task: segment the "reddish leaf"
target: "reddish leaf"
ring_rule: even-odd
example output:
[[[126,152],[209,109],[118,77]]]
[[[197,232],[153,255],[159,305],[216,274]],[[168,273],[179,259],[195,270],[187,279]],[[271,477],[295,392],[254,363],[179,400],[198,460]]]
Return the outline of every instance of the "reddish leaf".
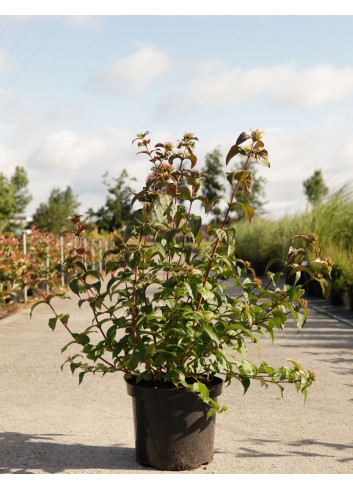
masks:
[[[239,153],[239,149],[237,145],[235,145],[231,147],[227,155],[226,160],[226,164],[227,166],[231,159]]]
[[[191,162],[191,168],[195,168],[193,167],[195,166],[197,162],[197,158],[194,154],[190,154],[188,157],[188,158]]]
[[[138,199],[146,193],[146,190],[145,189],[135,194],[133,195],[135,195],[131,202],[131,206],[137,201],[135,200],[140,200]]]
[[[267,150],[264,149],[257,153],[253,154],[252,153],[252,158],[253,158],[262,165],[268,167],[270,167],[270,163],[268,160],[268,154]]]
[[[249,136],[246,132],[242,132],[239,136],[236,142],[236,145],[240,145],[241,144],[250,138],[250,134]]]
[[[183,160],[181,159],[183,159],[181,155],[177,154],[174,154],[170,156],[168,160],[169,164],[171,164],[172,165],[174,160],[177,159]]]

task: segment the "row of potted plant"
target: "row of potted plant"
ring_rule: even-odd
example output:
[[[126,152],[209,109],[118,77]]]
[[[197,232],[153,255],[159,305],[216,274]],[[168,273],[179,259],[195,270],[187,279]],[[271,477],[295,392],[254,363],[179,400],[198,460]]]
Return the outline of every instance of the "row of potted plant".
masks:
[[[24,232],[24,235],[16,235],[12,233],[6,233],[0,236],[0,315],[4,315],[14,309],[17,304],[24,301],[24,296],[23,292],[16,284],[17,269],[21,266],[26,266],[26,262],[31,261],[39,271],[39,274],[47,279],[51,290],[59,289],[65,283],[67,283],[67,276],[62,279],[62,273],[61,262],[69,249],[75,247],[75,239],[69,234],[62,236],[57,235],[52,232],[42,232],[33,226],[28,232]],[[102,260],[103,254],[107,246],[105,240],[95,237],[89,236],[85,243],[90,252],[90,260],[95,264]],[[26,292],[31,296],[35,291],[31,287]]]

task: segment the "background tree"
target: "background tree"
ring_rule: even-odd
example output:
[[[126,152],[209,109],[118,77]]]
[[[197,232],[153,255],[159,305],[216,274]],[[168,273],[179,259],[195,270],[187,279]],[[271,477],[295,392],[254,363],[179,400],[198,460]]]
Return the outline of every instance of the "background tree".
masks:
[[[15,208],[15,213],[23,213],[28,205],[32,199],[32,197],[29,193],[28,188],[29,180],[26,172],[24,168],[19,166],[16,166],[14,174],[11,178],[11,184],[13,188],[14,192]]]
[[[265,186],[267,182],[266,178],[258,175],[258,163],[254,160],[250,159],[247,168],[247,173],[251,174],[253,178],[250,196],[241,186],[238,190],[236,196],[236,201],[241,202],[247,206],[251,207],[255,212],[256,215],[264,215],[264,206],[266,202],[264,199],[266,195]],[[230,169],[226,171],[235,172],[244,168],[246,159],[242,158]],[[234,211],[236,214],[236,220],[244,219],[245,214],[240,206],[236,206]],[[232,195],[234,188],[230,190],[230,196]],[[238,184],[234,180],[233,185]]]
[[[33,224],[39,229],[43,231],[52,231],[56,233],[60,233],[66,228],[68,228],[68,223],[66,220],[69,215],[77,213],[80,204],[77,200],[77,196],[73,192],[69,185],[63,192],[58,188],[54,188],[51,192],[47,203],[41,203],[33,215]]]
[[[0,171],[0,230],[11,228],[9,221],[13,218],[15,214],[24,212],[28,204],[32,198],[28,191],[28,179],[27,174],[24,168],[19,166],[16,166],[13,176],[9,179],[2,173]]]
[[[99,231],[104,230],[109,232],[120,229],[129,221],[131,214],[131,202],[134,191],[130,185],[131,182],[136,181],[136,179],[129,176],[125,168],[118,177],[110,179],[107,171],[103,176],[103,183],[108,187],[108,194],[105,205],[100,208],[96,211],[90,208],[87,213],[88,218],[96,225]]]
[[[201,171],[209,176],[209,179],[204,179],[201,190],[204,197],[209,200],[221,194],[225,191],[225,187],[223,184],[225,173],[225,165],[222,161],[222,155],[218,147],[211,152],[207,153],[205,157],[205,165]],[[219,221],[222,214],[221,208],[216,204],[211,208],[210,214],[213,215],[215,222]]]
[[[322,200],[328,193],[329,189],[326,185],[323,178],[321,169],[315,171],[313,175],[307,179],[303,181],[304,191],[305,194],[309,203],[314,204]]]

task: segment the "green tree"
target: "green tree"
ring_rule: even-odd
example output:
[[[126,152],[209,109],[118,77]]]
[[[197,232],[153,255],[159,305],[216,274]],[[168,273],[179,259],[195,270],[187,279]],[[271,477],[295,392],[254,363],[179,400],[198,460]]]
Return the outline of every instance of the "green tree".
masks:
[[[33,198],[29,193],[28,188],[29,180],[26,172],[24,168],[19,166],[16,166],[14,174],[11,178],[11,184],[14,190],[15,210],[16,213],[20,213],[24,212],[27,206]]]
[[[69,185],[63,192],[58,188],[54,188],[51,192],[47,203],[41,203],[33,215],[33,224],[39,229],[43,231],[52,231],[56,233],[60,233],[66,228],[68,228],[68,224],[66,220],[68,216],[77,213],[80,204],[77,200],[77,196],[73,192]]]
[[[328,193],[329,189],[326,185],[323,178],[321,169],[315,171],[313,175],[307,179],[303,181],[304,191],[305,194],[309,203],[314,204],[322,200]]]
[[[265,186],[267,182],[266,178],[258,175],[258,163],[254,160],[250,158],[247,168],[247,174],[252,175],[252,181],[250,193],[247,193],[241,186],[238,190],[236,196],[236,201],[244,204],[252,208],[258,216],[264,214],[264,206],[266,202],[264,199],[266,194],[265,190]],[[229,171],[233,173],[244,168],[246,159],[242,158]],[[236,219],[239,220],[245,218],[245,213],[241,207],[236,206],[234,210],[236,213]],[[239,182],[235,181],[234,180],[233,187]],[[234,189],[231,189],[230,196],[232,195]]]
[[[28,179],[27,174],[24,168],[19,166],[16,166],[13,176],[9,179],[2,173],[0,171],[0,229],[9,228],[9,221],[13,218],[16,213],[24,212],[28,204],[32,198],[28,191]]]
[[[206,199],[211,200],[226,190],[222,182],[224,180],[225,166],[222,162],[222,155],[218,147],[211,152],[207,153],[205,157],[205,164],[201,171],[210,177],[204,180],[202,188],[201,187],[202,194]],[[222,214],[220,207],[215,204],[212,208],[210,212],[213,216],[215,222],[219,221]]]
[[[134,192],[130,184],[137,179],[129,176],[125,168],[118,177],[110,179],[107,171],[103,176],[103,183],[107,186],[108,192],[105,205],[101,207],[96,211],[90,208],[87,212],[88,219],[95,223],[99,231],[103,230],[110,231],[121,229],[129,220],[131,215],[131,205],[132,195]]]

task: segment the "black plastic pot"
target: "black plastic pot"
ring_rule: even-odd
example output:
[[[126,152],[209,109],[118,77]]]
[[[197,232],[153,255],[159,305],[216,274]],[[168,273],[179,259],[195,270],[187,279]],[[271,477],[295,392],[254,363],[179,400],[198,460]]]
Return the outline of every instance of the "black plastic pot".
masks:
[[[213,460],[214,449],[215,415],[207,419],[208,406],[204,403],[193,393],[184,389],[174,388],[163,388],[143,387],[131,380],[127,380],[127,392],[132,397],[135,433],[136,461],[142,465],[149,466],[162,470],[187,470],[194,469]],[[211,398],[215,400],[222,393],[223,380],[214,376],[213,382],[209,389]]]

